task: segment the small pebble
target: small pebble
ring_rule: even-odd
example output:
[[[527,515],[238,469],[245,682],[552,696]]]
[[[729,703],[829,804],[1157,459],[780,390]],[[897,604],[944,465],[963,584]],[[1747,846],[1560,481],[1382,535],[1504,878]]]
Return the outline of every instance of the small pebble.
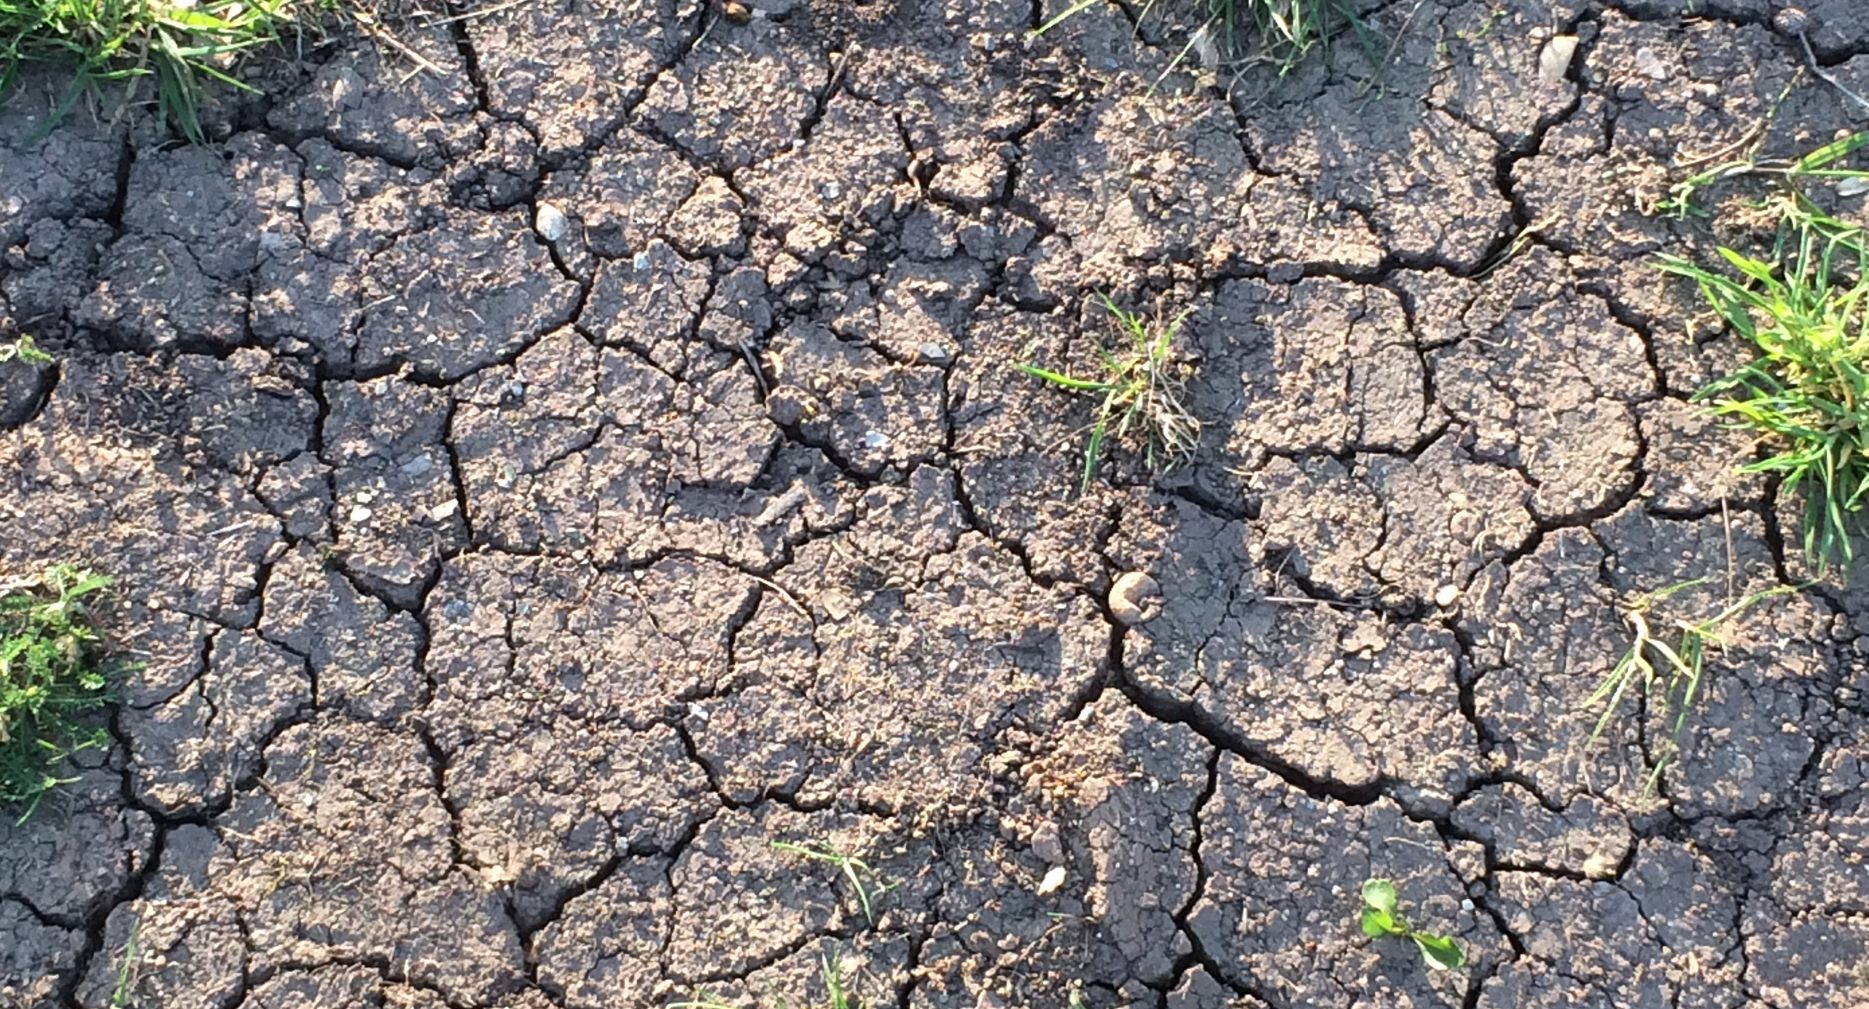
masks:
[[[352,524],[360,524],[365,522],[372,517],[373,513],[370,508],[362,506],[358,506],[353,508],[349,514],[349,519]]]
[[[1772,19],[1772,27],[1780,33],[1789,36],[1799,36],[1812,28],[1810,16],[1798,7],[1785,7],[1775,13]]]
[[[537,205],[535,217],[535,228],[539,235],[548,242],[557,242],[568,231],[568,221],[564,213],[553,204],[542,202]]]
[[[459,510],[459,503],[454,500],[448,500],[432,508],[429,514],[432,521],[442,522],[454,516]]]
[[[877,431],[871,431],[866,433],[863,440],[866,447],[872,450],[882,450],[888,446],[890,439],[885,433]]]
[[[1539,62],[1539,73],[1544,80],[1554,83],[1562,82],[1566,77],[1578,44],[1578,38],[1573,35],[1557,35],[1550,39],[1540,51]]]
[[[1637,70],[1645,76],[1656,81],[1664,81],[1668,79],[1669,73],[1666,67],[1651,49],[1643,47],[1636,50],[1634,57]]]
[[[1155,608],[1151,605],[1146,613],[1143,605],[1161,596],[1159,584],[1146,573],[1132,571],[1121,575],[1110,590],[1108,601],[1112,615],[1125,626],[1133,626],[1153,616]]]
[[[1434,597],[1436,605],[1444,608],[1452,605],[1458,598],[1460,594],[1459,589],[1452,585],[1444,585],[1438,589]]]

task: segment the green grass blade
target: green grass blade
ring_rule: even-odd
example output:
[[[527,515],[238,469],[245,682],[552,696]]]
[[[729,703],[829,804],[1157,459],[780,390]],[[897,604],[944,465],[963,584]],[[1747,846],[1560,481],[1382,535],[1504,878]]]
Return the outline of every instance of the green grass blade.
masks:
[[[1077,0],[1072,5],[1050,19],[1031,32],[1031,38],[1041,36],[1069,18],[1087,9],[1100,0]]]
[[[1026,363],[1015,363],[1013,367],[1026,374],[1065,388],[1088,391],[1102,391],[1112,388],[1111,384],[1107,382],[1081,379]]]
[[[1086,492],[1093,474],[1103,439],[1107,418],[1101,411],[1098,418],[1093,426],[1086,445],[1083,469],[1079,491],[1080,495]]]

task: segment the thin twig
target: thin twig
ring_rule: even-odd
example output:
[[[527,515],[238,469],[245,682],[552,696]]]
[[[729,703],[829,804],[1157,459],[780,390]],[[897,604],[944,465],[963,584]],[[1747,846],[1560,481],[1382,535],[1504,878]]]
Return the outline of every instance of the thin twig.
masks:
[[[1373,611],[1379,609],[1375,605],[1350,601],[1319,599],[1308,597],[1280,596],[1261,596],[1261,601],[1276,603],[1339,607],[1340,608]]]
[[[396,38],[379,24],[372,15],[359,10],[352,13],[355,19],[373,39],[387,44],[419,67],[439,77],[446,77],[448,72]]]
[[[535,0],[507,0],[505,2],[444,18],[422,21],[422,27],[447,25],[452,23],[473,20],[481,18],[529,3]]]
[[[790,592],[776,583],[766,578],[754,575],[747,575],[754,581],[774,591],[808,621],[812,620],[809,610]]]
[[[1809,69],[1817,76],[1831,85],[1844,95],[1869,111],[1869,101],[1842,84],[1831,75],[1818,66],[1806,33],[1801,31],[1799,37],[1805,52]]]

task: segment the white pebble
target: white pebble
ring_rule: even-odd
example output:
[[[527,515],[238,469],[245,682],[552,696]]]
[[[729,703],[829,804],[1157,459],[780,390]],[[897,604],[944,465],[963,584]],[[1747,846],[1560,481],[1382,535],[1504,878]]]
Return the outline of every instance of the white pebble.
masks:
[[[540,236],[548,242],[557,242],[568,231],[568,220],[563,212],[553,204],[542,202],[537,205],[535,217],[535,228]]]

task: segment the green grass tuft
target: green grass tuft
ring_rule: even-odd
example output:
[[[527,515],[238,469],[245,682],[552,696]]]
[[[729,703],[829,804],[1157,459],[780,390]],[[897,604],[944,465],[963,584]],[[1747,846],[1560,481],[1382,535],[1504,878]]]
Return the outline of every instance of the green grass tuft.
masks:
[[[24,65],[37,63],[67,66],[75,70],[74,82],[48,124],[47,130],[85,93],[99,94],[101,84],[121,83],[132,101],[144,78],[153,82],[159,115],[174,122],[189,139],[200,143],[202,134],[197,111],[206,81],[217,80],[248,91],[252,88],[229,74],[233,59],[243,50],[277,40],[280,27],[291,20],[303,0],[0,0],[0,92],[4,92]]]
[[[1369,47],[1364,24],[1358,15],[1354,0],[1145,0],[1138,21],[1159,6],[1189,7],[1200,23],[1175,58],[1177,67],[1193,53],[1209,70],[1224,62],[1237,68],[1260,63],[1275,66],[1281,76],[1297,65],[1315,46],[1326,45],[1345,29],[1353,32]],[[1076,0],[1031,33],[1037,37],[1102,0]]]
[[[1723,649],[1726,634],[1748,609],[1768,598],[1797,591],[1793,586],[1776,586],[1727,601],[1722,610],[1694,619],[1666,618],[1679,633],[1677,644],[1671,646],[1651,630],[1650,617],[1672,596],[1705,583],[1703,578],[1680,582],[1624,601],[1618,608],[1631,633],[1631,644],[1585,702],[1585,708],[1603,707],[1587,742],[1594,742],[1621,710],[1626,697],[1649,697],[1659,685],[1663,717],[1669,721],[1669,734],[1645,782],[1644,794],[1652,792],[1665,766],[1681,751],[1680,738],[1688,711],[1701,691],[1708,651]]]
[[[1256,57],[1261,61],[1277,66],[1281,75],[1287,73],[1315,47],[1327,44],[1342,31],[1349,30],[1361,36],[1365,29],[1352,0],[1206,0],[1211,20],[1224,47],[1230,52],[1237,51],[1243,27],[1250,26],[1250,37],[1257,45]]]
[[[0,596],[0,804],[24,804],[21,820],[29,816],[47,791],[68,780],[58,777],[59,768],[74,752],[104,745],[105,731],[81,724],[81,716],[104,705],[106,680],[97,660],[98,639],[85,606],[111,583],[108,577],[60,564],[50,569],[37,582],[7,588]]]
[[[1717,250],[1727,269],[1719,271],[1671,254],[1658,257],[1660,270],[1693,279],[1724,324],[1757,348],[1756,359],[1701,389],[1695,398],[1711,404],[1715,413],[1766,437],[1772,455],[1741,465],[1741,472],[1777,473],[1804,498],[1803,547],[1807,561],[1820,575],[1832,561],[1847,564],[1854,558],[1849,534],[1869,492],[1869,333],[1869,233],[1822,210],[1792,180],[1869,180],[1869,172],[1830,167],[1869,139],[1866,132],[1837,141],[1797,161],[1769,209],[1777,215],[1777,237],[1769,256],[1763,260],[1724,246]]]
[[[1028,363],[1015,363],[1017,370],[1063,389],[1100,397],[1100,404],[1087,440],[1079,492],[1086,490],[1107,437],[1140,437],[1148,465],[1166,467],[1191,454],[1198,442],[1201,424],[1185,407],[1184,377],[1172,354],[1173,337],[1188,313],[1184,311],[1168,321],[1151,320],[1117,306],[1107,295],[1097,294],[1099,301],[1117,321],[1122,339],[1115,350],[1098,346],[1101,376],[1083,379]]]

